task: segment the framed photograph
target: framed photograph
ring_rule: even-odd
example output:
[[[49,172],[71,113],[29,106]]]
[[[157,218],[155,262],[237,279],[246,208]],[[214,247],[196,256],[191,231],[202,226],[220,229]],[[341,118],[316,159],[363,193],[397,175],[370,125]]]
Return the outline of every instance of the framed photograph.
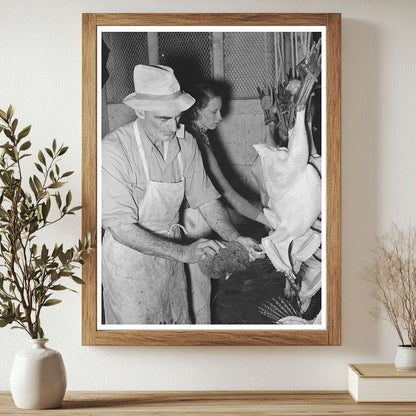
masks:
[[[341,14],[83,14],[82,67],[83,76],[82,119],[83,143],[82,232],[97,230],[97,249],[83,265],[82,320],[82,345],[341,345],[340,310],[340,235],[341,229],[340,194],[340,115]]]

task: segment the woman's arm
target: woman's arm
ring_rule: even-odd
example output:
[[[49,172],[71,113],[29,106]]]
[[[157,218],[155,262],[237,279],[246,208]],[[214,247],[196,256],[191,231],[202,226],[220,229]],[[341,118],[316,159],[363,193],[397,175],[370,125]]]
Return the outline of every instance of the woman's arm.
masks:
[[[270,228],[272,228],[270,224],[267,220],[262,210],[254,206],[248,201],[240,195],[230,186],[230,190],[229,190],[222,195],[229,205],[236,211],[240,214],[255,221],[259,222],[265,225]]]
[[[241,215],[263,224],[271,228],[271,227],[261,209],[257,208],[234,190],[223,174],[219,165],[211,149],[207,146],[203,144],[204,148],[200,150],[205,153],[203,159],[207,166],[205,166],[206,169],[210,178],[227,203],[237,212]]]

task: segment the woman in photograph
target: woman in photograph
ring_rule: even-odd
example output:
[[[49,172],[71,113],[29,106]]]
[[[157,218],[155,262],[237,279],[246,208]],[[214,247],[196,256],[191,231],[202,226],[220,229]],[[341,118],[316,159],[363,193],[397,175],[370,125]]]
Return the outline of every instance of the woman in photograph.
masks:
[[[195,137],[201,154],[207,174],[227,205],[241,215],[271,228],[261,208],[256,207],[235,191],[222,172],[217,160],[214,154],[208,133],[209,129],[213,132],[222,120],[222,96],[221,91],[215,83],[199,84],[191,94],[197,100],[191,109],[184,115],[183,119],[187,131]],[[195,324],[207,324],[211,323],[210,299],[211,295],[211,283],[209,278],[201,273],[197,264],[188,264],[187,269],[189,274],[191,309]],[[213,232],[198,211],[188,207],[184,208],[183,221],[189,239],[196,240],[203,237],[207,237]]]

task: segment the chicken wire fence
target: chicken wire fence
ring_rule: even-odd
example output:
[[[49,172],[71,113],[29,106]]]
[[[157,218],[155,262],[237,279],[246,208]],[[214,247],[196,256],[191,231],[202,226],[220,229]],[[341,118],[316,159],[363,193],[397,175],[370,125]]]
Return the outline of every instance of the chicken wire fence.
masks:
[[[105,32],[102,38],[109,50],[108,56],[103,56],[103,66],[105,65],[109,74],[106,84],[107,103],[121,103],[123,98],[134,91],[133,71],[136,64],[159,64],[171,66],[174,70],[183,90],[191,90],[193,85],[213,78],[214,73],[223,73],[223,79],[230,87],[231,94],[234,99],[253,99],[258,98],[257,87],[265,88],[276,83],[282,64],[284,73],[290,72],[290,67],[298,62],[303,57],[292,44],[293,37],[290,33],[280,34],[265,32],[223,32],[221,44],[213,43],[213,35],[209,32],[160,32],[150,39],[148,32]],[[155,47],[157,50],[152,63],[150,56]],[[293,61],[293,46],[296,50],[296,62]],[[221,50],[214,53],[214,47]],[[214,55],[222,57],[214,59]]]
[[[173,68],[176,76],[183,90],[188,91],[192,90],[193,86],[198,83],[209,80],[213,77],[213,55],[211,34],[207,32],[167,32],[158,34],[159,63]]]
[[[103,34],[103,39],[109,50],[106,66],[108,70],[109,77],[106,83],[107,103],[118,103],[122,102],[123,98],[134,91],[133,75],[134,67],[138,64],[148,64],[149,60],[147,37],[147,32],[112,32]]]
[[[226,82],[230,84],[233,97],[241,99],[257,98],[257,86],[265,87],[267,85],[273,84],[275,80],[274,74],[275,72],[273,54],[273,37],[271,33],[251,32],[253,33],[239,32],[224,33],[223,41],[224,59],[224,78]]]

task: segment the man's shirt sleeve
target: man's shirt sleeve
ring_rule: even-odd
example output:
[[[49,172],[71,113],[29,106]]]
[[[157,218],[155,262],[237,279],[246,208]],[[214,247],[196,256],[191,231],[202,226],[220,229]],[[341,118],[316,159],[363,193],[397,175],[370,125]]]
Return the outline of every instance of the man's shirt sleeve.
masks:
[[[138,207],[133,196],[134,188],[132,180],[129,176],[129,170],[131,167],[123,150],[117,140],[113,136],[112,140],[103,139],[102,150],[102,224],[103,228],[122,224],[137,223],[139,218],[139,212]]]

